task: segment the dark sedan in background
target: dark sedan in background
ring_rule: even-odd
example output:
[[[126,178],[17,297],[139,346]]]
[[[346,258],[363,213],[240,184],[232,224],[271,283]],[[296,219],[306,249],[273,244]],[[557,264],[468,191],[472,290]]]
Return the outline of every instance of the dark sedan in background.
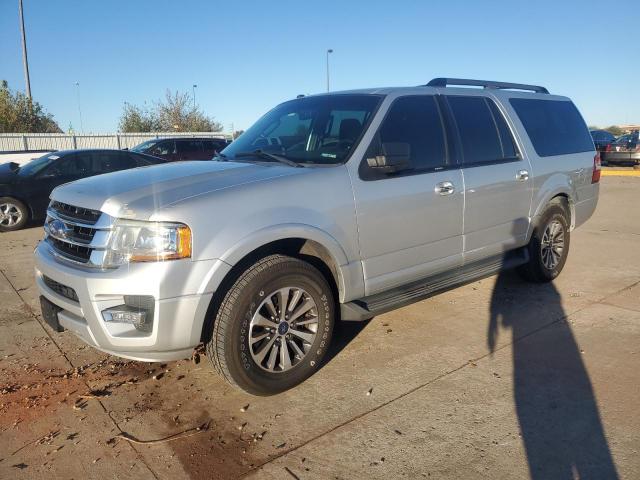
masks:
[[[625,165],[635,165],[640,164],[640,147],[639,132],[635,130],[634,132],[620,136],[606,147],[601,153],[601,160],[604,165],[614,164]]]
[[[165,160],[140,153],[117,150],[93,149],[89,150],[81,150],[59,151],[45,155],[21,166],[13,162],[0,165],[0,232],[16,230],[24,227],[29,220],[36,220],[45,218],[50,195],[53,189],[62,184],[87,177],[132,168],[164,163]]]
[[[230,142],[223,138],[191,138],[181,137],[179,138],[170,138],[150,140],[142,143],[131,149],[134,152],[144,153],[170,161],[203,160],[211,160],[216,154],[224,149]]]
[[[616,136],[607,131],[599,129],[600,130],[591,130],[590,133],[594,142],[597,151],[601,152],[605,151],[606,147],[616,140]]]

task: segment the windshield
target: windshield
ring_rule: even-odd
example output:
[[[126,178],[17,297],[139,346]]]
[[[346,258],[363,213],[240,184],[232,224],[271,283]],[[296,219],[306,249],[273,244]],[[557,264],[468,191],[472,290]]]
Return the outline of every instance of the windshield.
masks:
[[[373,95],[361,95],[338,94],[301,98],[283,103],[267,113],[222,152],[229,159],[235,159],[237,155],[244,160],[248,152],[260,151],[277,155],[301,164],[335,164],[343,162],[356,145],[382,97]]]
[[[159,140],[150,140],[142,143],[130,149],[131,151],[143,153],[145,152],[159,142]]]
[[[616,139],[613,143],[616,144],[623,144],[632,141],[632,135],[630,134],[626,134]]]
[[[20,167],[19,175],[23,176],[27,176],[34,175],[41,171],[56,160],[60,158],[60,156],[53,154],[48,154],[33,160],[24,165]]]

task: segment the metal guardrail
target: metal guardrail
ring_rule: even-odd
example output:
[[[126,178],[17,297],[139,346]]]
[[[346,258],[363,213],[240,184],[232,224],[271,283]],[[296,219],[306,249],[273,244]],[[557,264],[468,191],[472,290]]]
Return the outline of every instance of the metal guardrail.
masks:
[[[231,135],[223,132],[154,132],[150,133],[124,133],[102,134],[66,134],[44,133],[39,134],[25,133],[0,133],[0,152],[12,152],[42,150],[61,150],[91,148],[112,148],[116,149],[131,148],[142,142],[156,138],[179,137],[231,138]]]

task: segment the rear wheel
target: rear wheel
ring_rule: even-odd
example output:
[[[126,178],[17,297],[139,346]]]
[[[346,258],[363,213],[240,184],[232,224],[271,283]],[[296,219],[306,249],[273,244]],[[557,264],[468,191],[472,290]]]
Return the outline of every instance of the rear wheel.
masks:
[[[281,255],[272,255],[259,261],[244,272],[225,295],[214,321],[213,336],[206,346],[208,355],[216,369],[231,383],[252,394],[267,395],[281,392],[302,382],[317,370],[326,352],[331,339],[335,316],[335,309],[332,291],[322,274],[313,266],[298,259]]]
[[[527,247],[530,259],[528,263],[519,268],[519,273],[527,280],[540,283],[551,281],[559,275],[563,268],[567,258],[570,244],[569,217],[566,201],[558,199],[553,201],[546,207]]]
[[[27,207],[20,201],[10,197],[0,197],[0,231],[11,231],[23,228],[27,223],[29,216]]]

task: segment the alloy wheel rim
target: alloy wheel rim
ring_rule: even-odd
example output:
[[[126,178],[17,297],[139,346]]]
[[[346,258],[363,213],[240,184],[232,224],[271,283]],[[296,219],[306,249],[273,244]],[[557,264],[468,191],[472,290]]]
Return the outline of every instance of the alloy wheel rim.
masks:
[[[22,213],[18,207],[14,204],[5,202],[0,204],[0,226],[13,226],[19,223],[22,219]]]
[[[290,286],[278,289],[267,295],[260,291],[264,299],[256,310],[251,320],[249,328],[249,349],[253,360],[260,368],[271,373],[280,373],[288,371],[300,363],[306,356],[314,343],[318,330],[318,311],[315,301],[303,288]]]
[[[565,239],[565,233],[562,225],[559,221],[555,220],[548,224],[544,231],[541,243],[541,255],[544,266],[549,270],[553,269],[560,263],[564,251]]]

